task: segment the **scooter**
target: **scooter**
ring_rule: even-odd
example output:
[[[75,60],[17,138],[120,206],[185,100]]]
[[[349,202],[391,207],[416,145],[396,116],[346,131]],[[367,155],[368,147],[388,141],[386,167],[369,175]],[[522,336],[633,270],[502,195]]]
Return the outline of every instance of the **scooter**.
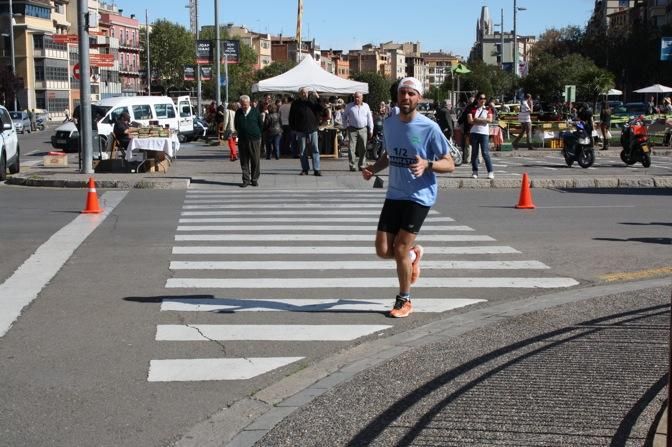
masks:
[[[376,116],[374,124],[374,129],[372,137],[367,143],[366,152],[366,158],[370,160],[377,160],[381,155],[383,151],[383,116]]]
[[[572,132],[565,132],[562,134],[564,145],[562,152],[567,166],[571,167],[575,161],[583,168],[588,168],[593,165],[595,158],[593,140],[587,127],[583,121],[580,121],[575,124],[576,130]]]
[[[39,118],[37,118],[35,124],[37,129],[41,131],[44,131],[46,127],[45,119],[41,117]]]
[[[648,168],[651,164],[650,150],[647,127],[644,123],[642,117],[631,120],[624,125],[621,136],[621,144],[623,148],[620,154],[621,160],[628,165],[632,165],[637,162],[641,162],[643,167]]]

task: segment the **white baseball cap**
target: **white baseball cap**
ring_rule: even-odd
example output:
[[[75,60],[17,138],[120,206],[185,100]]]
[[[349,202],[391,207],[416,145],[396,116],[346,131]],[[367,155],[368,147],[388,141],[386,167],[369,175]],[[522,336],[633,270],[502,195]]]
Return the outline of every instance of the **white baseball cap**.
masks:
[[[416,90],[419,95],[423,96],[423,87],[421,82],[417,79],[413,77],[405,77],[400,81],[398,86],[398,90],[402,88],[410,88]]]

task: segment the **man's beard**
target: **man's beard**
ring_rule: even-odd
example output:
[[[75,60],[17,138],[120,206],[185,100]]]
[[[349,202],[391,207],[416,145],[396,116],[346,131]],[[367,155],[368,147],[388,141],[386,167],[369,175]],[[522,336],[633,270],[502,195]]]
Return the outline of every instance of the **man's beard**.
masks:
[[[399,104],[400,113],[405,115],[409,115],[413,113],[416,109],[417,108],[417,104],[414,105],[411,103],[407,104]]]

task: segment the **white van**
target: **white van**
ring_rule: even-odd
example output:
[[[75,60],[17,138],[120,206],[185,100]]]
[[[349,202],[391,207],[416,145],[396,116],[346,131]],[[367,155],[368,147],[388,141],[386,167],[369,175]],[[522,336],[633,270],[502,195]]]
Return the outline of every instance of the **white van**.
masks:
[[[134,97],[114,97],[101,100],[96,105],[105,111],[104,117],[97,122],[98,133],[105,136],[109,135],[113,130],[114,124],[121,113],[128,112],[132,122],[136,122],[148,127],[150,121],[158,121],[160,126],[169,125],[171,129],[176,130],[180,141],[184,141],[193,134],[193,122],[191,104],[188,95],[177,98],[177,106],[169,96],[136,96]],[[91,118],[95,120],[96,116]]]

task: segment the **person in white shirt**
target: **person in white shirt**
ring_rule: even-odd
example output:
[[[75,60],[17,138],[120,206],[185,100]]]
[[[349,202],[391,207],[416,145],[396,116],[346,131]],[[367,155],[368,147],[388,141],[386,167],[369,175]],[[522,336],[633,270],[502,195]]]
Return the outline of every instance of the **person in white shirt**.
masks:
[[[471,153],[472,175],[474,179],[478,179],[478,169],[479,147],[485,162],[488,174],[488,179],[494,179],[494,173],[489,152],[489,125],[492,121],[492,114],[487,104],[487,98],[484,92],[479,92],[476,97],[477,99],[477,105],[471,107],[467,117],[468,122],[471,127],[470,133],[470,137],[472,149]]]
[[[289,125],[289,116],[293,99],[291,96],[285,96],[282,103],[279,107],[280,122],[282,129],[281,152],[294,155],[294,137]]]
[[[520,111],[518,117],[521,127],[521,131],[519,135],[515,138],[511,145],[515,148],[517,148],[519,142],[523,135],[526,135],[526,138],[528,149],[532,150],[532,146],[530,141],[531,129],[531,114],[533,107],[532,94],[526,94],[524,99],[521,103]]]
[[[374,127],[372,114],[368,104],[363,102],[363,96],[362,92],[356,92],[354,96],[354,101],[346,105],[344,116],[344,123],[347,128],[349,141],[349,150],[348,154],[349,158],[350,171],[357,171],[357,166],[361,172],[366,166],[366,147],[368,140],[372,136]],[[356,155],[358,158],[357,165],[355,159]]]

